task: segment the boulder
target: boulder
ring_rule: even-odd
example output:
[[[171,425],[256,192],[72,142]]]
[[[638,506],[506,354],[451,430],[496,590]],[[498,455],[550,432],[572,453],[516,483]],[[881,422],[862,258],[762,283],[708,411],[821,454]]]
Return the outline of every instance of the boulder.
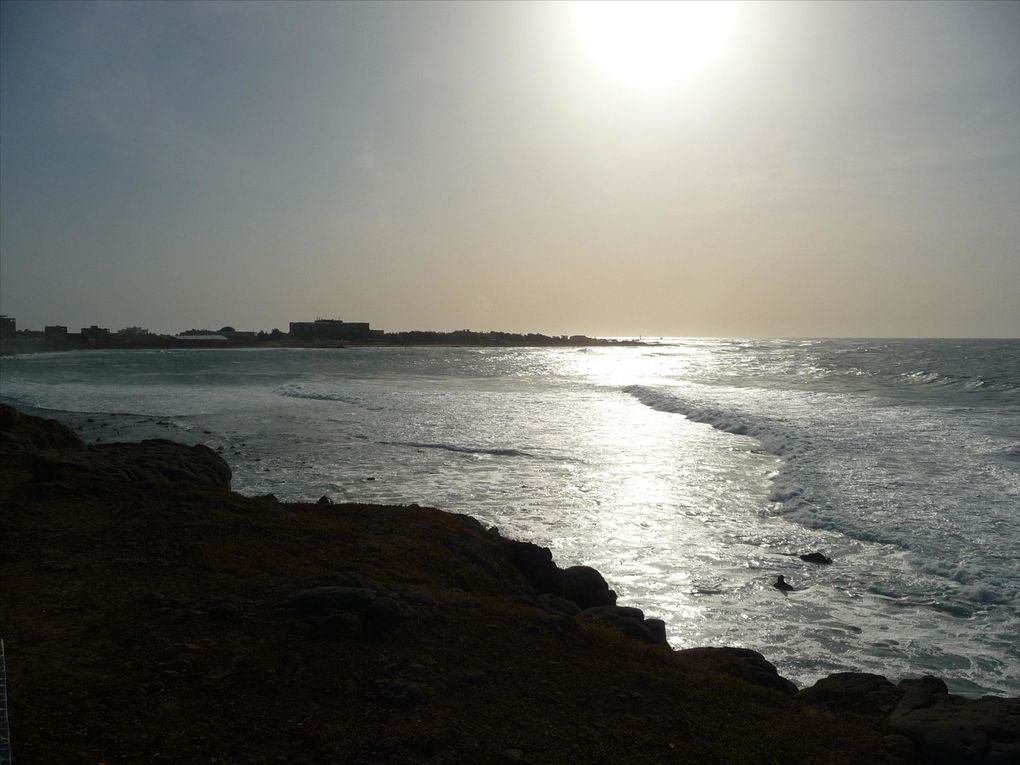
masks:
[[[538,594],[550,593],[561,594],[561,571],[552,559],[552,554],[549,548],[543,547],[527,542],[504,539],[511,561],[520,572],[527,583]]]
[[[798,692],[796,686],[789,680],[780,676],[776,668],[759,653],[748,649],[728,647],[701,647],[676,651],[673,655],[674,660],[693,669],[716,672],[729,675],[753,684],[791,694]]]
[[[799,556],[802,561],[819,564],[831,564],[833,559],[819,552],[812,552],[807,554],[803,554]]]
[[[979,699],[967,698],[949,694],[943,681],[933,676],[902,681],[899,686],[904,692],[902,698],[885,723],[891,732],[908,738],[925,761],[942,764],[963,762],[988,765],[1020,762],[1020,698],[983,697]]]
[[[563,597],[576,603],[582,610],[596,606],[614,606],[617,599],[616,593],[609,589],[608,585],[600,573],[593,568],[586,566],[572,566],[562,571],[561,579],[562,593]]]
[[[597,606],[582,611],[579,617],[585,620],[613,626],[625,636],[651,644],[662,645],[668,645],[665,634],[665,623],[658,619],[645,620],[643,612],[639,609],[630,607],[610,606]]]
[[[875,717],[884,717],[892,711],[900,700],[903,692],[887,679],[877,674],[848,672],[833,674],[819,680],[812,686],[797,692],[797,699],[808,705],[825,708],[835,712],[850,712]]]

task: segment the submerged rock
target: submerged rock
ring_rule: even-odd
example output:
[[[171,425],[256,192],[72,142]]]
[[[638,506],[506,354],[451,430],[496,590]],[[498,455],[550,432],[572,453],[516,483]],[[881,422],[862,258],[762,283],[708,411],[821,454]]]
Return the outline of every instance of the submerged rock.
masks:
[[[812,552],[807,554],[803,554],[799,556],[802,561],[819,564],[830,564],[833,562],[831,558],[819,552]]]

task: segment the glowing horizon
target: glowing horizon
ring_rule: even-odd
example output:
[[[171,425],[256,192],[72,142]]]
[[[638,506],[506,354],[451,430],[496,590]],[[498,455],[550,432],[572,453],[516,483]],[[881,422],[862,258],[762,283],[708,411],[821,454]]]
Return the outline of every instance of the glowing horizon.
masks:
[[[6,2],[0,5],[0,308],[22,327],[142,325],[157,331],[224,326],[267,329],[318,315],[366,321],[386,330],[460,328],[609,336],[886,337],[1020,337],[1020,51],[1020,4],[919,3],[861,4],[294,3],[48,4]]]

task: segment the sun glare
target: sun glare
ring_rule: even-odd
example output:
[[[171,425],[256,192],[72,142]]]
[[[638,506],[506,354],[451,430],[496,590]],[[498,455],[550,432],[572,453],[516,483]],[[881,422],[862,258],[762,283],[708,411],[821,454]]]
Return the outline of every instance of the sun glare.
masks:
[[[640,89],[657,90],[691,80],[724,55],[728,46],[736,2],[689,1],[685,2],[630,0],[632,1],[577,2],[572,5],[575,27],[581,44],[594,66],[610,77]]]

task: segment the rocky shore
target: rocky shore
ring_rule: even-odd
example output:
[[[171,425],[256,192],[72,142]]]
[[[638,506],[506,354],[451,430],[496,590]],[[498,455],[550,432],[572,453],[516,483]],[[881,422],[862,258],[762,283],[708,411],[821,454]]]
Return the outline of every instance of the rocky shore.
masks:
[[[760,654],[740,648],[670,649],[662,622],[623,604],[594,568],[556,565],[548,549],[504,537],[471,518],[427,508],[281,502],[231,493],[229,466],[211,449],[162,440],[86,446],[65,426],[0,406],[0,635],[6,643],[9,712],[15,763],[410,763],[1020,763],[1020,699],[958,697],[934,676],[895,682],[874,674],[835,674],[799,691]]]

